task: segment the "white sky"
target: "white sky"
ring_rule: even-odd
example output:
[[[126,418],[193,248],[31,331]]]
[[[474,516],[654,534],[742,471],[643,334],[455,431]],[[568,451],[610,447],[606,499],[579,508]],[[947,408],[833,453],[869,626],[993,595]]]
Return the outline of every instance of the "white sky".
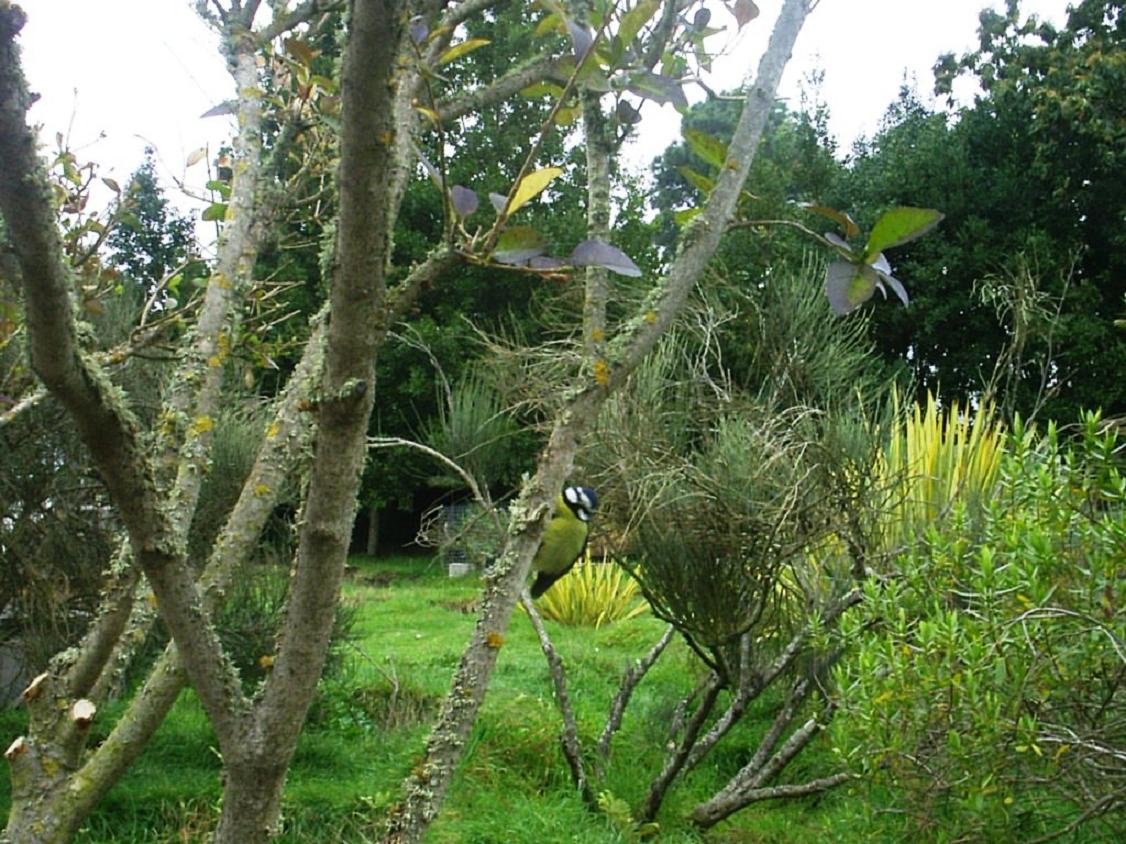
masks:
[[[184,162],[190,152],[209,143],[212,149],[230,133],[229,118],[199,119],[203,111],[232,96],[231,82],[216,49],[216,39],[194,14],[189,0],[18,0],[30,17],[22,36],[24,67],[32,87],[42,98],[32,110],[32,119],[43,124],[49,146],[56,131],[67,132],[83,158],[101,162],[101,173],[124,181],[140,162],[145,145],[157,147],[163,176],[191,177],[189,183],[201,184],[206,178],[202,163],[185,173]],[[821,0],[802,32],[784,80],[782,94],[796,101],[800,80],[816,67],[827,71],[822,94],[831,110],[831,128],[846,152],[855,137],[873,133],[904,78],[917,80],[920,92],[927,95],[932,87],[931,66],[942,51],[962,52],[976,44],[977,14],[985,5],[1002,6],[1003,0]],[[733,87],[755,65],[781,0],[757,0],[764,14],[747,26],[717,65],[712,83],[715,88]],[[628,161],[642,167],[678,136],[678,117],[671,107],[648,105],[645,110],[641,144],[629,151]],[[1067,0],[1023,0],[1022,9],[1059,24],[1064,23]],[[711,22],[734,30],[733,17],[717,6]]]

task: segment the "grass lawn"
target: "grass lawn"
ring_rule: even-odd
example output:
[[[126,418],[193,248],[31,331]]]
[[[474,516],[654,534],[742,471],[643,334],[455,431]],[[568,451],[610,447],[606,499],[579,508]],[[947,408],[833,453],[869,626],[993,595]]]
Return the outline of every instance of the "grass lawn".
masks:
[[[290,772],[284,799],[284,842],[377,841],[382,816],[397,797],[400,783],[421,751],[428,728],[475,620],[476,579],[449,580],[435,563],[413,558],[374,559],[358,557],[343,597],[356,610],[355,642],[343,649],[341,668],[323,681]],[[630,842],[632,838],[602,815],[588,811],[571,789],[568,772],[558,745],[559,723],[546,664],[531,626],[518,610],[497,663],[489,694],[443,812],[427,839],[435,844],[551,844],[555,842]],[[179,842],[203,840],[214,824],[219,796],[220,762],[214,737],[193,694],[184,694],[142,757],[105,799],[78,839],[84,842]],[[694,804],[715,792],[746,759],[769,720],[765,713],[753,713],[699,768],[671,790],[659,821],[661,842],[801,842],[899,840],[890,827],[877,831],[846,788],[825,796],[750,808],[703,835],[682,820]],[[700,676],[684,645],[675,641],[636,692],[617,739],[605,781],[596,786],[635,807],[642,802],[650,779],[660,769],[671,709]],[[586,748],[593,749],[623,669],[661,636],[663,624],[649,615],[598,630],[547,625],[566,663],[571,692]],[[813,747],[786,771],[795,780],[832,772],[827,748]],[[22,731],[22,710],[0,714],[0,726],[9,738]],[[0,809],[6,813],[8,802],[7,766],[0,783]]]

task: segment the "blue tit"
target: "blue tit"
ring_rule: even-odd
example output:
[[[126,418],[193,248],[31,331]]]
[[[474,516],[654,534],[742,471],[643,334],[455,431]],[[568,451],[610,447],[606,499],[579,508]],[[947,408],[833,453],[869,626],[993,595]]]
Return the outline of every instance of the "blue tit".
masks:
[[[542,542],[532,562],[532,570],[538,573],[531,587],[531,597],[538,598],[556,581],[568,572],[584,552],[589,532],[590,520],[598,505],[598,497],[594,490],[588,487],[571,486],[566,488],[556,499],[554,513],[545,530]]]

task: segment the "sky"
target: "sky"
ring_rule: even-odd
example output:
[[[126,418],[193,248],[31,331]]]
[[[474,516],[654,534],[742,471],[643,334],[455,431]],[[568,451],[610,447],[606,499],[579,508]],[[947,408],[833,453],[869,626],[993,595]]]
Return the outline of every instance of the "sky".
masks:
[[[32,109],[31,120],[44,125],[44,137],[51,146],[56,132],[63,132],[84,159],[99,161],[102,174],[124,182],[140,162],[146,145],[157,149],[160,175],[167,186],[175,178],[200,186],[206,179],[205,164],[184,167],[189,154],[203,145],[215,149],[233,130],[229,118],[200,118],[207,109],[233,96],[232,84],[216,48],[217,38],[197,19],[188,0],[18,0],[30,17],[22,36],[24,67],[31,86],[42,98]],[[821,0],[804,27],[783,81],[781,95],[797,103],[802,79],[817,68],[826,72],[821,94],[831,110],[830,128],[844,152],[858,136],[873,134],[904,80],[915,81],[921,94],[928,94],[932,86],[931,68],[941,52],[963,52],[976,44],[977,15],[983,6],[1003,7],[1003,0]],[[709,82],[718,90],[735,86],[755,67],[781,0],[757,0],[763,14],[730,41]],[[641,169],[679,135],[679,117],[671,106],[646,106],[640,142],[627,150],[627,163]],[[1021,9],[1060,24],[1065,21],[1066,0],[1023,0]],[[732,16],[716,5],[711,24],[735,29]]]

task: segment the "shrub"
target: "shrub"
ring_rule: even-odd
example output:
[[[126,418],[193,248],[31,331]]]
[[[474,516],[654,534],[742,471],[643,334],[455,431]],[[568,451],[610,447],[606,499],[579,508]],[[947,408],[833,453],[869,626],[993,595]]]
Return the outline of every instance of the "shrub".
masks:
[[[1112,431],[1100,433],[1098,417],[1088,416],[1079,442],[1065,448],[1053,426],[1042,438],[1016,426],[990,499],[982,503],[980,523],[972,530],[966,503],[955,504],[949,521],[932,524],[922,542],[899,560],[899,573],[883,585],[867,584],[864,612],[845,622],[846,635],[858,642],[857,654],[837,669],[845,716],[835,721],[836,748],[873,784],[872,799],[906,814],[913,829],[936,841],[1044,841],[1087,822],[1088,840],[1121,840],[1126,827],[1120,811],[1126,804],[1126,606],[1122,594],[1126,541],[1126,481],[1122,473],[1122,443]]]
[[[936,521],[948,515],[955,502],[962,502],[971,516],[979,512],[997,477],[1005,439],[1003,426],[995,419],[993,405],[983,405],[972,413],[963,410],[955,400],[946,411],[941,410],[934,396],[928,393],[925,408],[917,403],[893,431],[887,448],[878,463],[878,474],[890,498],[887,507],[879,510],[879,534],[885,551],[894,553],[912,544]]]
[[[277,635],[284,618],[289,577],[286,570],[280,566],[264,564],[248,566],[230,589],[227,600],[216,619],[216,626],[225,651],[238,669],[244,686],[250,692],[261,681],[272,667]],[[357,613],[355,607],[344,601],[338,604],[323,676],[331,676],[340,667],[343,644],[356,638],[354,631]]]
[[[595,563],[588,548],[585,556],[570,572],[556,582],[547,593],[537,601],[537,607],[543,617],[566,625],[599,627],[603,625],[635,617],[648,610],[648,605],[640,596],[636,581],[622,568],[607,556]]]

